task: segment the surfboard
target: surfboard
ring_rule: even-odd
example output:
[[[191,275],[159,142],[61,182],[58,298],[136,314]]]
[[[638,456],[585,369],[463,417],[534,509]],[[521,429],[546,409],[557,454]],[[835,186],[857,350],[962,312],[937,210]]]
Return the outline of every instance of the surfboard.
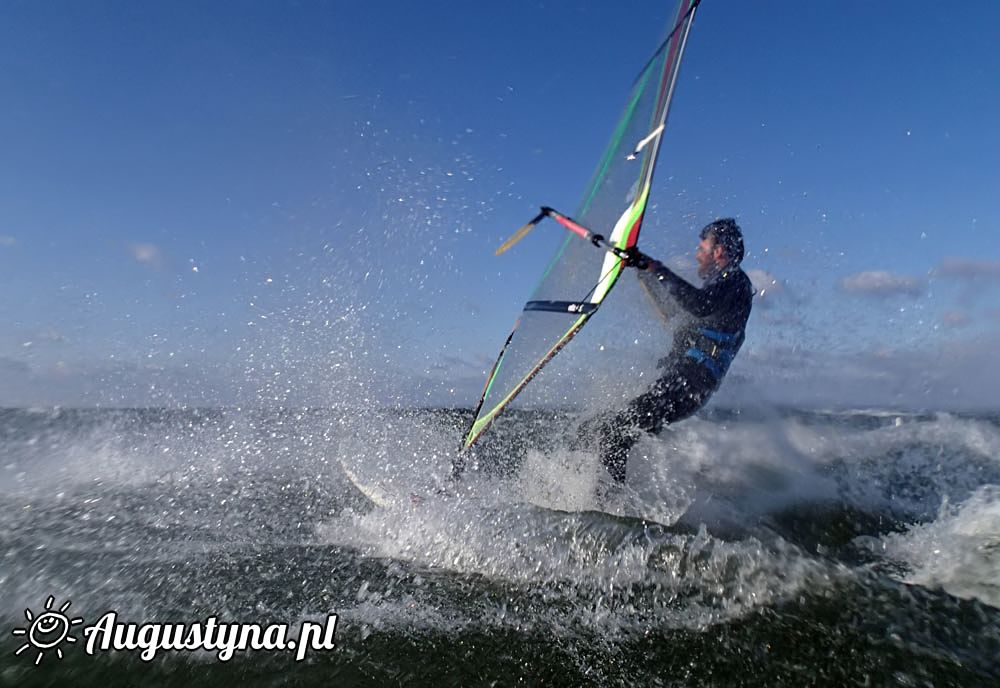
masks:
[[[399,496],[395,495],[384,487],[373,481],[367,481],[360,476],[341,459],[340,464],[345,474],[352,485],[376,506],[382,508],[390,508],[402,502]]]

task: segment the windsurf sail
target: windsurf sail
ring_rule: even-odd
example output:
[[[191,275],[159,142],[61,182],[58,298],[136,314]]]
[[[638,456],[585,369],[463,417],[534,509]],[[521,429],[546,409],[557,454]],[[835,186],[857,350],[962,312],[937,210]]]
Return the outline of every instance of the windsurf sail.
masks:
[[[636,78],[623,113],[573,219],[547,208],[500,248],[504,251],[548,215],[570,230],[553,256],[508,338],[488,376],[472,424],[464,439],[462,449],[468,449],[535,375],[578,332],[606,298],[624,268],[623,253],[636,245],[648,199],[655,164],[686,41],[699,0],[679,0],[668,34]],[[608,251],[595,250],[591,243],[604,246]],[[575,234],[593,241],[581,241]],[[598,234],[602,243],[592,240]]]

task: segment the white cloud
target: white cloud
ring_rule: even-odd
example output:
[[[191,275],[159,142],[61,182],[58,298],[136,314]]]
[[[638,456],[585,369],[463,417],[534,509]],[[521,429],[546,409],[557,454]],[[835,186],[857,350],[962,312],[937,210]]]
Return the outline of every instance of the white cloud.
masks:
[[[802,299],[781,280],[772,273],[761,269],[751,269],[745,271],[750,280],[755,291],[754,308],[763,311],[761,317],[773,324],[788,324],[801,322],[801,316],[794,313],[785,313],[781,315],[775,315],[774,310],[780,306],[795,308],[802,304]]]
[[[140,263],[157,266],[161,263],[162,258],[162,254],[160,250],[156,245],[149,243],[131,243],[129,247],[130,252],[135,260]]]
[[[53,344],[59,344],[67,342],[66,337],[62,332],[51,326],[47,326],[36,329],[28,330],[23,331],[23,339],[35,342],[41,342]]]
[[[719,391],[715,404],[752,404],[764,401],[799,407],[830,406],[869,408],[933,409],[938,410],[983,409],[997,410],[1000,406],[997,391],[1000,387],[1000,367],[996,361],[995,352],[1000,346],[1000,331],[951,340],[926,349],[870,349],[851,352],[826,352],[794,347],[767,347],[751,348],[741,353]]]
[[[24,361],[4,356],[0,356],[0,376],[11,375],[22,375],[30,372],[30,366]]]
[[[1000,280],[1000,261],[994,260],[959,258],[945,258],[934,271],[934,276],[962,280],[975,281]]]
[[[777,279],[773,274],[761,269],[753,269],[745,271],[748,277],[749,277],[754,288],[759,296],[771,296],[782,293],[785,289],[782,282]]]
[[[769,309],[765,307],[759,317],[762,322],[774,327],[803,328],[806,324],[806,320],[800,313],[794,312],[780,312],[775,309]],[[762,303],[766,304],[769,302],[765,299]]]
[[[844,277],[840,282],[840,287],[845,292],[867,296],[878,297],[884,297],[901,295],[910,296],[919,296],[923,290],[923,284],[921,280],[910,276],[891,273],[886,271],[866,271]]]
[[[970,318],[968,314],[958,311],[950,311],[943,314],[942,318],[942,322],[949,327],[962,327],[969,324]]]
[[[0,234],[0,246],[5,247],[13,246],[17,243],[16,238],[10,235]]]

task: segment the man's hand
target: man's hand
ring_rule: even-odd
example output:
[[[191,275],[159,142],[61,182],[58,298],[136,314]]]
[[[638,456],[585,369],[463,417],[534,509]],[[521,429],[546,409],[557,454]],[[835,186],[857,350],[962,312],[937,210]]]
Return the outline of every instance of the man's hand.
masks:
[[[634,267],[639,270],[644,270],[652,272],[658,272],[665,269],[661,262],[646,255],[641,252],[634,246],[623,251],[620,256],[625,267]]]
[[[641,253],[635,245],[624,250],[623,254],[619,254],[625,267],[634,267],[640,270],[649,269],[649,266],[652,261],[649,257]]]

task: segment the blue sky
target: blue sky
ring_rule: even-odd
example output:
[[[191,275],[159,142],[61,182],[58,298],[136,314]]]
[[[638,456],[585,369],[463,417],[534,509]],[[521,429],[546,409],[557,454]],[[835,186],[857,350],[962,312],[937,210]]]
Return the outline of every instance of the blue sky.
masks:
[[[558,229],[541,228],[501,259],[492,250],[542,204],[573,210],[606,142],[632,79],[663,35],[672,3],[634,0],[619,3],[558,1],[497,4],[368,2],[242,3],[239,10],[209,3],[7,2],[0,5],[0,275],[0,404],[336,404],[357,401],[474,405],[481,381],[558,238]],[[737,215],[747,234],[747,267],[764,290],[722,401],[772,399],[789,403],[950,407],[996,405],[1000,368],[992,355],[1000,341],[1000,205],[995,168],[1000,156],[1000,60],[994,43],[1000,5],[973,1],[950,13],[938,3],[704,1],[691,34],[640,245],[683,268],[699,226],[718,216]]]

